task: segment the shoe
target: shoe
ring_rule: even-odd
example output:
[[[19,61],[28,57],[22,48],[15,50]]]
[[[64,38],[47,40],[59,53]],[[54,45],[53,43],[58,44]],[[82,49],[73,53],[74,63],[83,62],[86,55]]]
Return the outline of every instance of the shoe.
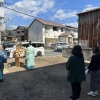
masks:
[[[4,81],[2,80],[4,79],[0,80],[0,82]]]
[[[73,100],[72,96],[67,97],[70,99],[68,100]],[[78,100],[80,99],[75,99]]]
[[[95,97],[96,96],[94,92],[92,91],[91,91],[87,93],[89,95]]]
[[[94,94],[97,95],[98,95],[98,91],[95,91]]]
[[[72,96],[67,97],[70,99],[68,100],[72,100]]]

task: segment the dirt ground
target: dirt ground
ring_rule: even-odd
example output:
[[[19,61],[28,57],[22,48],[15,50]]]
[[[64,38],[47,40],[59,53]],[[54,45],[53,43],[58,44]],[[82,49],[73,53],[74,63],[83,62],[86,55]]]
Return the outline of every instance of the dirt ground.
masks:
[[[71,88],[70,83],[66,81],[67,71],[65,67],[65,63],[67,60],[67,58],[64,58],[60,56],[57,56],[53,57],[39,57],[35,58],[36,69],[30,71],[26,69],[25,60],[26,59],[20,59],[21,63],[21,67],[19,68],[15,66],[14,65],[14,59],[8,59],[8,61],[6,65],[5,63],[4,76],[4,81],[0,83],[0,100],[68,100],[68,96],[71,95]],[[80,100],[100,100],[100,89],[99,92],[99,96],[95,97],[88,96],[87,93],[89,90],[89,74],[87,74],[86,77],[87,77],[87,81],[82,83],[82,90]],[[7,67],[8,62],[9,63],[11,64],[13,61],[13,66],[11,67]],[[86,67],[88,63],[86,61]]]

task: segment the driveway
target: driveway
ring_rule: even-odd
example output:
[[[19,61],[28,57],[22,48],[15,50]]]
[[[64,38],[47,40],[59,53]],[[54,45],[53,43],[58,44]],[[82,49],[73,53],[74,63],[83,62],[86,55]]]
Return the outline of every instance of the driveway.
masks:
[[[0,100],[69,100],[68,97],[70,94],[71,96],[71,86],[69,82],[67,80],[66,82],[67,75],[67,71],[65,67],[65,66],[67,59],[60,56],[49,56],[45,57],[39,57],[35,58],[36,68],[37,69],[31,70],[26,70],[26,66],[22,66],[18,68],[19,67],[14,66],[10,68],[5,68],[4,75],[4,81],[0,83]],[[82,90],[80,100],[100,100],[100,95],[96,97],[92,97],[87,95],[87,93],[89,90],[89,74],[87,74],[87,81],[82,83]],[[24,62],[25,59],[20,59],[21,62]],[[8,64],[11,60],[11,59],[8,59]],[[12,59],[13,62],[15,60],[13,59]],[[99,92],[100,94],[100,89]]]
[[[53,50],[45,50],[45,56],[55,56],[62,55],[62,51],[61,50],[57,51]]]

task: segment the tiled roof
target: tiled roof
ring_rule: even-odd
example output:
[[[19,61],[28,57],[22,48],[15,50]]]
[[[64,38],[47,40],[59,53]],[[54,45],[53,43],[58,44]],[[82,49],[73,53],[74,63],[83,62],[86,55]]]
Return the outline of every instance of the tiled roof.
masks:
[[[29,28],[26,26],[18,26],[17,29],[22,30]]]
[[[8,34],[2,34],[2,36],[13,37],[20,37],[24,35],[24,33],[20,32],[22,33],[17,33],[17,31],[9,30]]]
[[[70,28],[73,29],[78,30],[78,28],[66,25],[65,26],[66,28]]]
[[[60,37],[65,37],[71,35],[74,37],[74,34],[72,33],[63,33],[58,36]]]
[[[65,27],[65,26],[56,22],[48,21],[43,19],[38,18],[34,19],[34,20],[31,24],[36,20],[37,20],[41,23],[45,25],[53,26],[60,27]]]

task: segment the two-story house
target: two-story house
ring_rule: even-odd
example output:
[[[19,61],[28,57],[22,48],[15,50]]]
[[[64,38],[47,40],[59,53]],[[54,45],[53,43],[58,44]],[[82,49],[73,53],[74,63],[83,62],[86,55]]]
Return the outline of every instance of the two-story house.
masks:
[[[61,33],[65,33],[66,31],[66,27],[63,25],[58,23],[45,20],[38,18],[34,19],[34,20],[30,25],[28,29],[28,40],[35,42],[41,42],[47,45],[51,44],[52,43],[58,42],[58,37]]]
[[[74,35],[73,39],[73,43],[76,44],[78,44],[78,28],[73,27],[71,26],[67,26],[66,24],[66,29],[67,33],[70,33]],[[70,41],[70,38],[69,39]]]
[[[19,32],[19,34],[21,37],[21,41],[28,41],[28,27],[26,26],[18,26],[15,30],[18,34]]]
[[[66,32],[59,35],[58,38],[59,42],[65,42],[69,44],[71,46],[75,45],[73,44],[78,44],[78,28],[77,28],[70,26],[65,26],[66,28]]]

